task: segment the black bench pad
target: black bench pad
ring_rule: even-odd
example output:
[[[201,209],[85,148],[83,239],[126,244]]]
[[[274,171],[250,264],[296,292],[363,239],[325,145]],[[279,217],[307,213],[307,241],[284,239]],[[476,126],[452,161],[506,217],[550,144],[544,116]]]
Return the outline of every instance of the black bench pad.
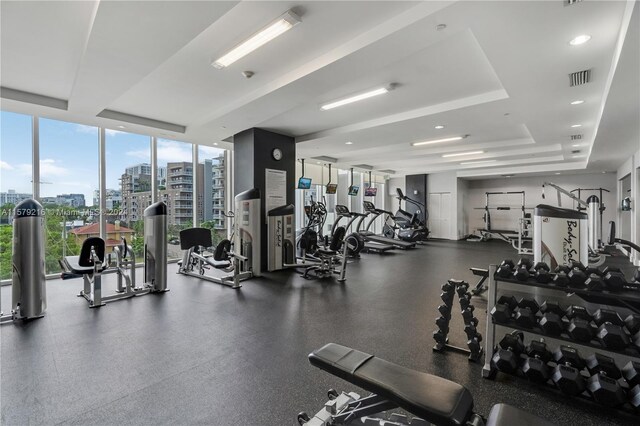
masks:
[[[505,404],[497,404],[493,406],[487,419],[486,426],[509,426],[513,425],[524,426],[552,426],[554,425],[536,416],[512,406]]]
[[[330,343],[308,355],[311,364],[371,392],[384,397],[411,413],[429,422],[445,426],[452,425],[464,425],[472,414],[473,404],[472,396],[466,388],[454,382],[436,376],[402,367],[365,353],[338,344]]]
[[[63,258],[65,264],[72,273],[81,275],[88,274],[94,272],[94,266],[80,266],[79,263],[80,256],[67,256]]]

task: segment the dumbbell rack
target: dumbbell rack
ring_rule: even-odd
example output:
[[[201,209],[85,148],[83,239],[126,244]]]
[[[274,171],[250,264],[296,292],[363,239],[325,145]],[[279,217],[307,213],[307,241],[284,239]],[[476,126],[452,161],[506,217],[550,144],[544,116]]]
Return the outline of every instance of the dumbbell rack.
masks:
[[[448,291],[444,291],[443,295],[449,293],[450,299],[450,304],[443,299],[447,312],[440,312],[445,321],[446,332],[443,331],[445,342],[437,342],[432,351],[441,352],[447,349],[462,353],[469,355],[468,360],[476,363],[482,359],[483,351],[481,343],[483,337],[476,330],[477,320],[472,314],[475,308],[470,301],[472,295],[468,292],[469,284],[464,281],[449,279],[448,283],[452,288]],[[449,326],[451,319],[451,313],[453,306],[453,298],[455,293],[457,293],[465,328],[470,327],[475,331],[475,336],[468,335],[468,349],[449,344],[448,335]],[[465,317],[465,310],[473,317],[469,318]],[[464,301],[466,299],[466,306]]]
[[[569,287],[558,287],[551,283],[547,284],[539,283],[534,280],[519,281],[514,278],[501,278],[496,275],[497,265],[491,265],[489,269],[489,291],[487,297],[487,313],[491,312],[501,294],[515,295],[553,302],[566,306],[572,305],[584,307],[592,311],[602,306],[615,307],[631,313],[640,313],[640,291],[625,291],[613,293],[606,291],[597,292]],[[608,349],[595,340],[588,342],[579,342],[571,339],[564,333],[559,336],[553,336],[545,334],[540,327],[524,328],[515,323],[513,319],[505,323],[499,323],[488,313],[485,340],[485,362],[482,372],[483,377],[491,379],[495,377],[496,371],[492,365],[493,349],[497,346],[501,336],[514,330],[522,331],[525,343],[543,338],[549,347],[557,347],[564,345],[573,347],[583,354],[599,353],[614,359],[617,365],[621,366],[626,364],[630,361],[640,362],[640,349],[631,347],[621,351]]]

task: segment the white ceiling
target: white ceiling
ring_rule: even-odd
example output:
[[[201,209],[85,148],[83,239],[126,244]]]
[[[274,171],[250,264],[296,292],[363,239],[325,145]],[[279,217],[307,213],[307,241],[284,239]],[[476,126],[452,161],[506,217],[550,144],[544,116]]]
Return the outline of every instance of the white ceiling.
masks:
[[[458,170],[458,176],[471,177],[584,169],[613,170],[639,148],[638,6],[626,1],[585,1],[568,7],[563,0],[546,1],[476,2],[406,2],[400,1],[286,2],[151,1],[143,2],[0,2],[0,86],[68,101],[67,110],[20,101],[4,92],[1,109],[111,128],[124,125],[127,131],[209,145],[232,146],[222,141],[249,127],[261,127],[297,137],[299,157],[329,156],[338,158],[338,165],[370,164],[375,170],[390,169],[402,174]],[[224,70],[212,68],[211,61],[292,7],[301,17],[303,23]],[[318,109],[322,103],[391,83],[398,86],[388,94],[328,111]],[[158,121],[145,125],[99,117],[104,109]],[[592,83],[570,88],[568,73],[592,68]],[[457,135],[470,135],[462,141],[413,148],[409,143]],[[582,33],[591,34],[592,40],[583,46],[570,46],[567,41]],[[442,159],[445,153],[485,150],[485,154]],[[578,148],[568,138],[572,133],[584,134]],[[460,162],[485,159],[497,161],[464,166]],[[247,80],[241,73],[248,70],[256,74]],[[585,99],[582,105],[570,106],[574,99]],[[436,124],[446,125],[444,130],[433,129]],[[437,24],[446,24],[445,30],[436,30]]]

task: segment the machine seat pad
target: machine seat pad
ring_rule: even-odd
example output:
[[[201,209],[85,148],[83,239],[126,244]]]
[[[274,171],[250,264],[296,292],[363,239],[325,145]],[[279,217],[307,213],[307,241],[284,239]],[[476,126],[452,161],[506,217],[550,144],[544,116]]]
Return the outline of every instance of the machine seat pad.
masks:
[[[524,426],[553,426],[553,424],[534,415],[520,409],[506,404],[497,404],[493,406],[487,419],[486,426],[509,426],[513,425]]]
[[[317,251],[319,253],[322,255],[327,256],[332,256],[337,254],[337,252],[333,250],[321,248],[318,248]]]
[[[73,273],[82,275],[91,273],[95,270],[93,266],[80,266],[79,264],[80,256],[65,256],[64,261],[69,270]]]
[[[461,385],[443,378],[406,368],[365,353],[334,343],[330,343],[308,355],[311,364],[375,394],[385,397],[407,411],[429,422],[443,426],[464,425],[473,413],[473,399],[469,391]]]

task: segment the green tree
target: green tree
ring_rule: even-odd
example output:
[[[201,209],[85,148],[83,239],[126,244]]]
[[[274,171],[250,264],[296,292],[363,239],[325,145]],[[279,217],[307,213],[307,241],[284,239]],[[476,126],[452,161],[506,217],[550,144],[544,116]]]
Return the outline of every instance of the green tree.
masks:
[[[210,230],[212,235],[212,242],[213,246],[217,246],[225,237],[226,239],[226,233],[224,234],[215,228],[215,222],[213,221],[203,221],[200,226],[203,228],[206,228]]]
[[[11,278],[12,272],[12,225],[0,225],[0,279],[7,279]]]

